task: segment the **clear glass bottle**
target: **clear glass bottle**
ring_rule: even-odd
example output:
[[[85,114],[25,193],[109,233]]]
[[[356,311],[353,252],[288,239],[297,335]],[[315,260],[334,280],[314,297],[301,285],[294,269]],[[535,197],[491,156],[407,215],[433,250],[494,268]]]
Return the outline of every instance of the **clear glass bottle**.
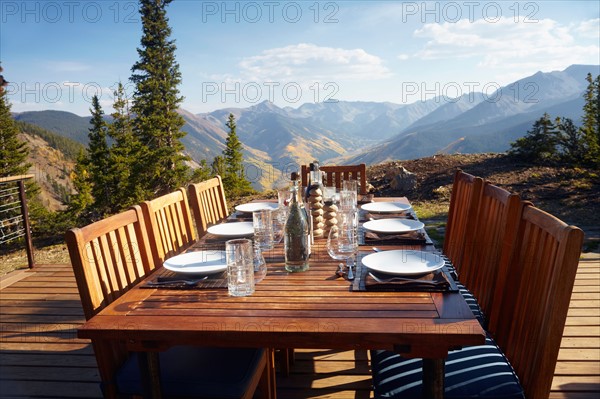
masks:
[[[311,237],[311,243],[314,243],[314,238],[323,237],[324,230],[325,226],[324,221],[324,207],[323,196],[324,192],[319,162],[316,160],[310,164],[310,184],[307,190],[306,200],[309,208]]]
[[[310,253],[309,230],[309,224],[302,200],[298,185],[298,179],[293,181],[291,202],[288,211],[288,217],[285,226],[284,242],[285,262],[285,269],[290,272],[299,272],[308,270],[309,266],[308,262]]]

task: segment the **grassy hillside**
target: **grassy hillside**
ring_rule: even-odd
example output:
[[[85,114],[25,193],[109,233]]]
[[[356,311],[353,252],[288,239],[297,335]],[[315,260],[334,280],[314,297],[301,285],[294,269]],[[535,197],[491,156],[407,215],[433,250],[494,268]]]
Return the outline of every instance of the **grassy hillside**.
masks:
[[[69,160],[75,161],[80,151],[85,149],[84,145],[76,141],[59,134],[50,131],[35,125],[21,121],[15,121],[15,124],[18,130],[31,136],[36,136],[44,140],[48,146],[61,152]]]
[[[88,134],[90,126],[90,117],[82,117],[68,112],[48,110],[46,111],[32,111],[19,113],[14,116],[15,120],[41,126],[50,131],[54,132],[78,142],[82,144],[87,144],[88,140]]]
[[[408,161],[397,161],[368,167],[367,174],[378,195],[383,196],[405,195],[412,201],[434,204],[449,203],[453,174],[459,168],[466,172],[483,178],[497,185],[520,195],[522,199],[531,201],[540,208],[560,218],[567,223],[583,227],[600,228],[600,174],[597,170],[562,166],[535,166],[502,154],[474,154],[440,155]],[[393,190],[389,184],[401,166],[417,175],[417,187],[413,192],[403,193]]]

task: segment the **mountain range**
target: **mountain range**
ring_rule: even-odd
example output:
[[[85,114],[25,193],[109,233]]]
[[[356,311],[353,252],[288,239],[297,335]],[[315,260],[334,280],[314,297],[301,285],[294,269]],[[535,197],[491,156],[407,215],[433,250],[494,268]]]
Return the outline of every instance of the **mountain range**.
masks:
[[[188,155],[195,161],[206,160],[209,164],[224,148],[228,130],[225,124],[230,113],[235,114],[238,136],[244,145],[247,176],[259,190],[268,187],[278,180],[286,177],[300,165],[318,159],[323,163],[361,163],[374,164],[386,161],[413,159],[440,153],[462,153],[503,152],[509,149],[512,141],[524,135],[545,112],[553,118],[558,116],[571,118],[578,126],[581,122],[584,92],[587,86],[586,75],[591,72],[594,77],[600,74],[600,65],[572,65],[564,70],[545,73],[539,72],[500,88],[491,93],[467,93],[457,98],[438,97],[409,104],[343,101],[305,104],[297,108],[287,107],[281,108],[267,101],[245,108],[225,108],[208,113],[194,114],[181,108],[180,113],[186,122],[182,129],[188,133],[182,140]],[[90,118],[60,111],[37,111],[14,114],[15,119],[36,125],[86,144]]]

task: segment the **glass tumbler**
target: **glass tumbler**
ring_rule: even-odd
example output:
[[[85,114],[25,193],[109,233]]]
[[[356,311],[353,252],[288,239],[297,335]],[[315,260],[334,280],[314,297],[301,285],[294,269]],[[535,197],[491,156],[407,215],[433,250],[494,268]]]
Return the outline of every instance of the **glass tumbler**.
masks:
[[[269,209],[261,209],[253,212],[253,217],[254,239],[255,243],[263,250],[268,250],[273,249],[274,244],[273,235],[273,230],[272,211]]]
[[[253,242],[248,239],[235,239],[226,241],[226,256],[228,280],[228,291],[230,296],[248,296],[254,293],[255,288],[254,275],[254,259]]]

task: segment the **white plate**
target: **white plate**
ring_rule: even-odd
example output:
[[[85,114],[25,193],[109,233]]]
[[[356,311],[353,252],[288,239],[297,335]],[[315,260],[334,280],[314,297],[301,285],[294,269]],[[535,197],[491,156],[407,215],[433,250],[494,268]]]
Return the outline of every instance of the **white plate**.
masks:
[[[212,250],[210,251],[200,251],[184,253],[173,257],[166,260],[163,264],[166,269],[179,273],[193,274],[198,275],[206,275],[213,274],[225,271],[227,267],[225,251]]]
[[[257,210],[261,210],[266,209],[274,210],[278,208],[278,203],[270,202],[254,202],[252,203],[241,204],[235,207],[236,211],[247,213],[251,213]]]
[[[415,220],[409,219],[402,219],[395,218],[391,219],[386,219],[372,220],[364,223],[363,227],[367,230],[380,233],[401,233],[419,230],[424,228],[424,223]]]
[[[362,260],[363,265],[372,270],[381,273],[393,275],[416,275],[425,274],[433,271],[439,269],[444,266],[444,260],[441,255],[436,253],[412,250],[390,250],[367,255]]]
[[[411,205],[405,203],[395,202],[371,202],[373,203],[368,203],[361,205],[362,209],[369,212],[384,213],[398,213],[407,211],[411,209]]]
[[[253,235],[254,231],[252,222],[232,222],[230,223],[224,223],[211,226],[207,229],[207,232],[214,235],[225,237],[243,237]]]

